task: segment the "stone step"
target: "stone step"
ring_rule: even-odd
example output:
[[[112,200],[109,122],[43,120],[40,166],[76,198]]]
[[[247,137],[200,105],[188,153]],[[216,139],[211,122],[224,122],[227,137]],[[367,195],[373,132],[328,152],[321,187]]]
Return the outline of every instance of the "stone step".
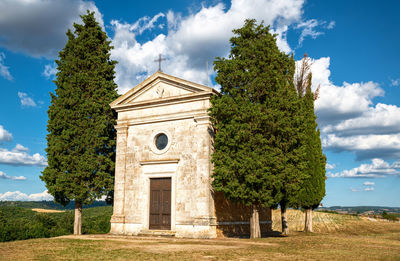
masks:
[[[137,235],[140,236],[147,236],[164,237],[175,237],[175,231],[167,230],[143,230]]]

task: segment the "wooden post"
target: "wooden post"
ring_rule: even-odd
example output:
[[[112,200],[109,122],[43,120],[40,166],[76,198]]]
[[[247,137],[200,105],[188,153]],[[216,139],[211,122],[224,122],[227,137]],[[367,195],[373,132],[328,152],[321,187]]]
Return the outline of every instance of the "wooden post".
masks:
[[[282,231],[282,235],[287,236],[289,234],[289,230],[287,222],[287,211],[286,206],[282,206],[282,203],[281,205],[281,215]]]
[[[260,238],[261,236],[260,226],[259,219],[259,210],[257,206],[255,205],[253,205],[252,210],[252,215],[250,219],[250,238]]]
[[[306,209],[305,210],[305,227],[304,231],[307,232],[313,232],[312,221],[312,209],[310,208]]]
[[[82,233],[82,203],[78,201],[75,201],[75,210],[74,227],[74,235],[81,235]]]

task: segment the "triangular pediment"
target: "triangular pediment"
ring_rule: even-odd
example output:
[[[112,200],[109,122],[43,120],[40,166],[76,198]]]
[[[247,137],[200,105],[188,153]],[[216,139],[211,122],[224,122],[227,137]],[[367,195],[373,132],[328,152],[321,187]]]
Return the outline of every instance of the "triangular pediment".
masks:
[[[205,93],[218,93],[217,91],[209,87],[178,78],[161,72],[157,72],[120,97],[110,104],[112,108],[146,102],[159,102],[164,99],[165,100],[176,97],[189,97],[193,95]]]

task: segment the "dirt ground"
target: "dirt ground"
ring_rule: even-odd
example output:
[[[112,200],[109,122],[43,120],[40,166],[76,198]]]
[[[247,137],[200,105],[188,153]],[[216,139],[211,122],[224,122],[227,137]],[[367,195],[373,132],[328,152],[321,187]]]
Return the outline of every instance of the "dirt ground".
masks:
[[[248,239],[228,238],[206,239],[192,239],[130,236],[97,235],[66,236],[44,239],[37,239],[0,243],[0,260],[85,260],[205,260],[312,260],[400,260],[400,223],[374,222],[361,220],[354,222],[348,222],[338,231],[326,233],[314,233],[294,232],[288,237],[270,237],[252,240]]]
[[[80,235],[78,236],[70,235],[58,237],[60,239],[72,239],[89,240],[100,241],[104,240],[111,241],[115,241],[129,243],[129,247],[140,247],[141,250],[152,253],[162,253],[182,251],[211,251],[232,249],[233,250],[247,247],[251,245],[264,246],[273,246],[273,243],[248,241],[242,239],[234,238],[201,239],[183,239],[177,238],[155,237],[124,236],[104,234],[99,235]]]

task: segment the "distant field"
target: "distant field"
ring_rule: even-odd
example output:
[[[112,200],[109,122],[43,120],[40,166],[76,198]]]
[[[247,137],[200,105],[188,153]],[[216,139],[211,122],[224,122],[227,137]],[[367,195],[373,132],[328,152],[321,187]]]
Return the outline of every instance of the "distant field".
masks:
[[[34,208],[48,209],[65,210],[70,210],[74,209],[75,204],[74,201],[70,202],[67,206],[63,207],[63,206],[53,201],[0,201],[0,207],[17,207],[33,209]],[[95,201],[93,204],[89,205],[84,205],[83,208],[88,208],[104,206],[108,206],[105,201]]]
[[[0,243],[0,260],[158,260],[269,260],[273,259],[284,260],[400,260],[400,222],[377,221],[350,215],[316,212],[313,218],[315,234],[300,232],[303,228],[303,212],[295,210],[289,210],[288,216],[291,235],[287,237],[271,237],[254,240],[245,239],[223,238],[208,240],[114,236],[101,234],[94,235],[72,236],[65,236],[47,239],[37,239]],[[107,211],[111,211],[111,208],[100,207],[91,209],[86,215],[89,220]],[[279,211],[273,211],[273,229],[280,231],[280,218]],[[55,213],[51,215],[60,215],[60,213]]]

